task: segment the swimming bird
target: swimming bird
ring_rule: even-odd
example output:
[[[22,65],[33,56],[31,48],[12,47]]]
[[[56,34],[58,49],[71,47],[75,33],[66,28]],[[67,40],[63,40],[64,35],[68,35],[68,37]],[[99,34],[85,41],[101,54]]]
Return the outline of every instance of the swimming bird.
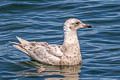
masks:
[[[42,63],[53,65],[76,65],[81,64],[82,60],[80,49],[80,46],[77,34],[77,30],[81,28],[90,28],[92,27],[88,24],[85,24],[81,21],[79,19],[73,18],[71,18],[65,21],[63,29],[64,29],[64,41],[62,45],[53,44],[49,44],[46,42],[34,42],[30,41],[32,42],[23,39],[19,37],[16,38],[18,39],[20,43],[15,43],[13,46],[18,49],[25,53],[30,57],[35,60]]]

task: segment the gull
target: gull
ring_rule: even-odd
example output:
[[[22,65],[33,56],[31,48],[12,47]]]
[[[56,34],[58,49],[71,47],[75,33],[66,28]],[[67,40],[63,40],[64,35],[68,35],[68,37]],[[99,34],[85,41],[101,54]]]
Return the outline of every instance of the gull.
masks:
[[[64,29],[64,41],[62,45],[53,44],[49,44],[46,42],[38,42],[30,41],[32,42],[23,39],[19,37],[16,38],[18,39],[20,43],[14,43],[14,45],[13,46],[23,52],[27,54],[32,59],[45,64],[54,65],[77,65],[82,63],[82,58],[80,50],[80,46],[77,33],[77,30],[81,28],[90,28],[92,27],[88,24],[85,24],[81,21],[79,19],[73,18],[71,18],[65,21],[63,29]]]

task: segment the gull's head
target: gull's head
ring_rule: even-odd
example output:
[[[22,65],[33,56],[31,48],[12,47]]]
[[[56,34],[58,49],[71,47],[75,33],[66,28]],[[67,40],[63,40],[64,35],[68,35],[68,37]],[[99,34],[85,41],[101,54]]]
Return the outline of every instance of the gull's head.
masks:
[[[71,18],[67,20],[64,24],[64,30],[67,31],[76,31],[81,28],[90,28],[92,27],[88,24],[85,24],[78,19],[74,18]]]

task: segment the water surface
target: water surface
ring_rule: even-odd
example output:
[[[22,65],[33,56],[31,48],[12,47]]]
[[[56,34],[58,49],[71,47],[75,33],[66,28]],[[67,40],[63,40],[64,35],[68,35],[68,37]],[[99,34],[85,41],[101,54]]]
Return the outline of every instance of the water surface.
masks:
[[[51,0],[2,0],[0,3],[0,64],[0,79],[3,80],[61,80],[70,80],[89,79],[94,80],[102,79],[104,80],[109,79],[119,80],[120,78],[120,23],[120,7],[119,0],[70,0],[63,0],[59,1],[55,0],[49,1]],[[45,41],[52,44],[62,44],[63,40],[63,33],[62,29],[63,24],[67,19],[72,17],[73,19],[73,17],[77,18],[81,20],[85,23],[90,24],[93,26],[91,29],[81,29],[78,31],[78,35],[81,47],[81,51],[83,60],[82,65],[72,66],[71,67],[65,66],[55,66],[45,65],[31,60],[28,56],[14,48],[13,48],[12,44],[9,43],[9,41],[17,41],[16,36],[19,36],[27,40],[32,41]],[[46,70],[40,73],[36,72],[39,70],[40,66],[45,66]]]

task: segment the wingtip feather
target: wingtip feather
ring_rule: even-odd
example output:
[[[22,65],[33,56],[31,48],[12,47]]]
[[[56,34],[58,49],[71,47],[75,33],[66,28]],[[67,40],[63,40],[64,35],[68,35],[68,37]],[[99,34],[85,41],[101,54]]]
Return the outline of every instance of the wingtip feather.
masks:
[[[19,41],[21,44],[28,44],[29,42],[17,36],[16,37]]]

